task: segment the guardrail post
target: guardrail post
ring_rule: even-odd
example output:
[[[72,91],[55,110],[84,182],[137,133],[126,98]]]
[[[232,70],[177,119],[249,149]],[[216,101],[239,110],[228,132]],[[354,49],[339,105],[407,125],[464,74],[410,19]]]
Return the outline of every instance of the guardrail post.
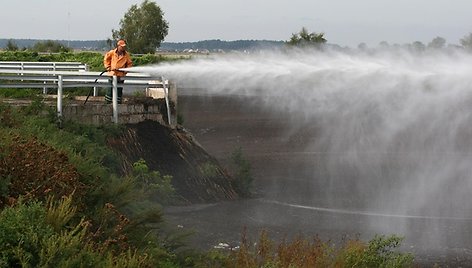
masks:
[[[21,71],[20,75],[23,76],[24,75],[24,71],[23,73],[24,69],[24,65],[22,61],[21,63]],[[25,80],[22,79],[21,81],[23,82]]]
[[[163,88],[165,99],[167,111],[167,115],[168,121],[169,126],[171,126],[171,117],[170,112],[171,114],[169,102],[169,97],[168,86],[167,88],[166,83],[164,77],[161,77],[161,81],[163,86]]]
[[[62,118],[62,105],[63,87],[63,80],[62,75],[59,75],[58,77],[58,81],[57,98],[57,114],[59,118]]]
[[[113,115],[113,122],[117,124],[118,122],[118,105],[117,94],[118,96],[117,89],[118,79],[116,75],[113,76],[112,85],[112,97]]]

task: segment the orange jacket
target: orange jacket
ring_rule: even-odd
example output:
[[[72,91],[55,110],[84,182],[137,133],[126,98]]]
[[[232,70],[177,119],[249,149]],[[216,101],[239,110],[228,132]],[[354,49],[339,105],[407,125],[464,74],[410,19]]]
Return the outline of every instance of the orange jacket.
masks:
[[[118,69],[123,68],[127,68],[132,67],[132,61],[128,52],[125,51],[123,55],[118,55],[117,50],[118,49],[113,49],[106,53],[104,57],[103,62],[105,69],[109,71],[109,75],[124,76],[125,76],[126,73],[122,71],[118,71]]]

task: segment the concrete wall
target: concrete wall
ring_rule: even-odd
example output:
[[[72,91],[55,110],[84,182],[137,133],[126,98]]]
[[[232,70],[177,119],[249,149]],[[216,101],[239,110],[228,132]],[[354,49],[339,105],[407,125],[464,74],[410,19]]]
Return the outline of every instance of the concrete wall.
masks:
[[[176,126],[177,117],[176,115],[177,105],[177,89],[175,83],[170,83],[169,87],[170,117],[171,121],[169,125],[167,114],[167,108],[164,97],[164,92],[162,88],[154,88],[150,90],[146,90],[147,97],[128,97],[124,96],[123,104],[118,104],[118,124],[133,124],[148,120],[156,121],[164,125]],[[77,121],[88,124],[100,125],[104,124],[113,123],[113,112],[111,104],[105,104],[103,97],[90,97],[88,102],[84,105],[85,97],[76,97],[75,101],[69,102],[64,102],[63,111],[63,119]]]
[[[151,120],[156,121],[162,124],[167,124],[167,115],[165,101],[162,99],[155,100],[151,99],[134,99],[123,104],[118,104],[118,124],[138,123],[147,120]],[[98,125],[113,123],[113,112],[111,104],[106,104],[103,102],[87,102],[87,104],[79,103],[68,103],[63,106],[63,119],[66,120],[78,121],[82,123]]]

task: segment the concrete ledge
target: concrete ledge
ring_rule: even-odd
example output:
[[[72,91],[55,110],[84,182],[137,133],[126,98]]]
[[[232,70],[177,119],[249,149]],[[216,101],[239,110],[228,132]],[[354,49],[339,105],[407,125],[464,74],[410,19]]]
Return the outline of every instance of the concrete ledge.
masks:
[[[84,105],[85,97],[77,98],[64,100],[62,111],[64,121],[75,121],[86,124],[100,125],[113,123],[113,111],[112,104],[105,103],[104,97],[90,97],[87,103]],[[147,97],[131,97],[123,99],[124,104],[118,104],[118,124],[134,124],[148,120],[156,121],[163,125],[168,125],[167,118],[167,107],[164,99],[154,99]],[[26,106],[31,104],[32,100],[10,99],[0,99],[0,102],[7,103],[13,106]],[[56,108],[57,102],[46,99],[42,102],[49,106]],[[171,117],[175,117],[175,104],[171,102]]]
[[[149,120],[156,121],[165,125],[168,123],[163,118],[167,118],[165,101],[161,100],[147,100],[141,103],[136,100],[132,101],[128,101],[122,104],[118,104],[118,124],[133,124]],[[83,103],[69,103],[63,106],[63,116],[64,120],[78,121],[84,123],[98,125],[113,123],[113,111],[112,106],[113,105],[94,101],[83,105]]]

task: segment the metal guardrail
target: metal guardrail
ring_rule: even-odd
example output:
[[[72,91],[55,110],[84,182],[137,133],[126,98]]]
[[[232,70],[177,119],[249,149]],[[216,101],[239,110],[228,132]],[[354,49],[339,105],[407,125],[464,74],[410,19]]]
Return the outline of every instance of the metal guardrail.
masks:
[[[62,116],[62,109],[63,89],[68,88],[92,87],[107,88],[112,87],[113,122],[118,124],[118,105],[117,96],[118,80],[116,76],[102,76],[100,72],[54,71],[23,70],[22,75],[18,75],[17,70],[5,69],[0,68],[0,80],[7,81],[0,83],[0,88],[42,88],[46,87],[56,89],[57,91],[57,114],[60,119]],[[168,123],[171,124],[169,97],[169,81],[161,77],[144,74],[135,73],[131,73],[126,76],[121,78],[125,83],[119,85],[124,89],[130,89],[163,88],[167,109]],[[157,85],[156,80],[161,82]]]
[[[89,71],[89,65],[79,62],[34,62],[12,61],[0,61],[0,69],[5,69],[18,70],[21,75],[21,71],[28,70],[33,70],[54,71],[85,71],[83,72]]]
[[[37,62],[15,61],[0,61],[0,70],[16,70],[18,75],[24,75],[26,70],[45,71],[75,71],[84,72],[89,71],[89,66],[80,62]],[[48,87],[44,86],[43,89],[43,94],[47,94]],[[94,90],[94,97],[97,93],[96,87]]]

